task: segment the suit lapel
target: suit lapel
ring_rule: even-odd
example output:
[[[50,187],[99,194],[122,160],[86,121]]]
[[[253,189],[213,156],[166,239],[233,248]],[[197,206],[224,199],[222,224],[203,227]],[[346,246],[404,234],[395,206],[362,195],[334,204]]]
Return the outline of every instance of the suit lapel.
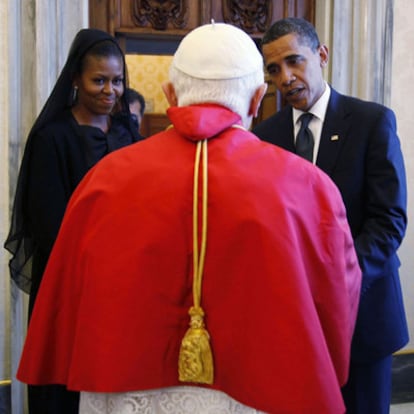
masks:
[[[321,135],[321,138],[316,163],[316,165],[329,175],[332,174],[341,150],[347,138],[347,133],[350,125],[346,122],[347,114],[343,104],[343,97],[333,89],[331,89],[331,94]]]

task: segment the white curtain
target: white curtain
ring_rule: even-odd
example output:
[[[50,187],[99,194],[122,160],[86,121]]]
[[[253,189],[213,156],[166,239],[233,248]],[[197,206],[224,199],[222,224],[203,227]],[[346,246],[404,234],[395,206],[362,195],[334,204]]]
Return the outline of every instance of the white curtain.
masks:
[[[364,99],[389,105],[391,93],[391,74],[392,60],[393,14],[394,0],[316,0],[316,26],[321,36],[321,41],[327,44],[330,50],[330,59],[327,76],[330,83],[340,92]]]
[[[88,0],[57,0],[53,2],[46,0],[8,0],[0,2],[0,54],[1,62],[7,62],[0,73],[0,150],[0,158],[8,162],[1,162],[0,173],[0,233],[2,246],[6,237],[9,225],[9,214],[14,194],[20,162],[27,134],[33,122],[48,96],[65,61],[71,41],[78,30],[88,26]],[[27,320],[27,295],[23,294],[10,280],[7,264],[9,258],[7,252],[1,247],[0,258],[0,340],[0,380],[5,387],[11,380],[11,408],[1,407],[5,413],[22,414],[26,413],[26,388],[14,378],[25,335]]]
[[[7,259],[5,251],[0,251],[0,412],[5,412],[9,404],[10,380],[10,348],[11,344],[10,339],[10,286],[9,279],[6,275],[7,263]],[[0,95],[0,157],[0,194],[0,239],[4,240],[6,236],[8,224],[8,162],[4,160],[8,160],[8,141],[6,138],[8,135],[9,125],[8,98],[7,94],[2,92]],[[0,3],[0,20],[2,23],[0,26],[0,62],[7,62],[7,43],[8,23],[7,14],[8,10],[5,4]],[[0,72],[0,91],[6,90],[10,77],[9,69],[7,65],[2,65]]]

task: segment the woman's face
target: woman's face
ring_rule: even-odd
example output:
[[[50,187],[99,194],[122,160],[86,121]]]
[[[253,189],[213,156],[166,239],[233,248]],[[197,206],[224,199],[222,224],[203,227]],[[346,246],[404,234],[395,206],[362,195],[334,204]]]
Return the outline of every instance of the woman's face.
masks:
[[[81,74],[76,77],[73,84],[78,87],[77,109],[87,112],[90,115],[107,115],[111,113],[115,105],[123,93],[124,89],[123,80],[124,75],[123,60],[116,56],[100,57],[102,56],[86,56],[83,65]]]

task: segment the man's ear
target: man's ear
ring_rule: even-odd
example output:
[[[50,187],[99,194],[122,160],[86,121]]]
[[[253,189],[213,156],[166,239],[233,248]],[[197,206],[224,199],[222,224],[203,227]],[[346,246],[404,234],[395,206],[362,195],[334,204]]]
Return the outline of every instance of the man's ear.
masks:
[[[261,102],[266,92],[268,87],[267,83],[265,83],[258,87],[253,96],[250,103],[249,114],[247,115],[252,115],[253,117],[257,117]]]
[[[321,63],[321,67],[324,68],[328,63],[329,55],[329,51],[327,46],[325,45],[320,45],[318,52],[320,57]]]
[[[177,98],[174,87],[171,82],[166,82],[161,85],[163,91],[170,106],[177,106],[178,101]]]

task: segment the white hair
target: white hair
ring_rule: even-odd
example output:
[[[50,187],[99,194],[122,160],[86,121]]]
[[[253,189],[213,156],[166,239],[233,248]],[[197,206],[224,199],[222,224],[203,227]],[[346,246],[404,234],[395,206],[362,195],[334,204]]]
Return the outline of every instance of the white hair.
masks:
[[[254,94],[258,87],[264,83],[264,76],[263,69],[239,78],[219,80],[201,79],[195,78],[184,73],[172,65],[170,68],[170,80],[174,87],[178,102],[178,106],[185,106],[193,104],[210,103],[218,104],[228,108],[241,116],[244,127],[249,128],[252,120],[252,116],[248,115],[251,101]]]

